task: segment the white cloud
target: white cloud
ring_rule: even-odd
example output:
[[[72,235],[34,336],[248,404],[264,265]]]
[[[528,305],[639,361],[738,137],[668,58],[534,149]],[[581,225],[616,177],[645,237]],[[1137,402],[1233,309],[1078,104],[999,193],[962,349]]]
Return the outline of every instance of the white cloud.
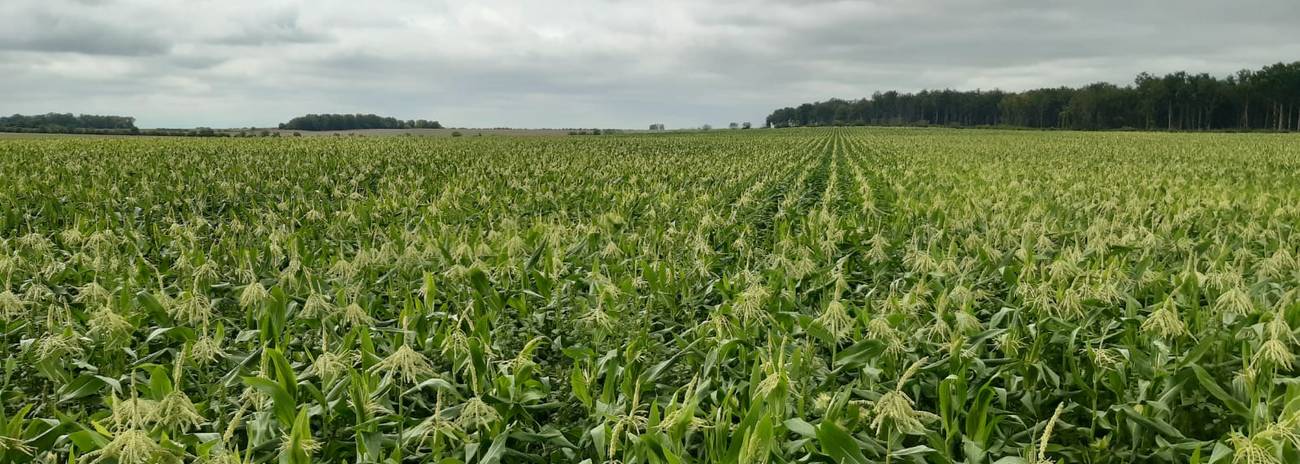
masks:
[[[1165,72],[1179,69],[1220,74],[1297,57],[1300,41],[1289,29],[1300,22],[1300,4],[1291,0],[1244,0],[1228,10],[1215,0],[1070,2],[1017,0],[845,1],[813,0],[697,1],[685,0],[459,1],[393,0],[350,1],[160,0],[8,0],[0,4],[0,113],[79,112],[131,114],[147,127],[270,125],[307,112],[372,112],[406,118],[434,118],[457,126],[640,127],[655,121],[680,126],[748,120],[759,122],[772,108],[832,97],[860,97],[877,90],[935,88],[1022,88],[1082,84],[1098,80],[1126,83],[1139,71]]]

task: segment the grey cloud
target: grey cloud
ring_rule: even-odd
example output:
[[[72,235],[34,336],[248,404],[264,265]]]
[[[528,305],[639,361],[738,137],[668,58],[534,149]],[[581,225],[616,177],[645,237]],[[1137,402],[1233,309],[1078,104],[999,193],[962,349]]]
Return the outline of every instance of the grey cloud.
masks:
[[[1099,80],[1126,83],[1139,71],[1166,72],[1182,69],[1219,74],[1300,57],[1300,39],[1290,29],[1300,22],[1300,3],[1293,0],[1242,0],[1228,7],[1218,0],[1089,1],[1023,0],[747,0],[573,1],[560,8],[549,2],[509,0],[371,0],[172,2],[159,0],[8,0],[0,5],[0,51],[0,98],[12,112],[83,111],[106,108],[138,116],[142,125],[270,125],[302,112],[359,111],[438,119],[457,125],[640,127],[652,121],[680,126],[762,119],[772,108],[833,97],[855,98],[890,89],[997,87],[1012,90],[1042,86],[1079,85]],[[52,27],[27,29],[28,18],[50,18]]]
[[[308,44],[329,42],[331,38],[327,33],[309,30],[303,27],[300,21],[300,16],[297,10],[287,9],[272,13],[262,13],[241,25],[238,31],[233,33],[216,38],[213,43],[228,45],[251,46],[260,46],[280,44]]]
[[[111,24],[90,18],[74,16],[61,16],[51,12],[42,12],[16,19],[29,23],[27,29],[10,28],[7,32],[0,33],[0,49],[40,52],[75,53],[102,55],[140,56],[161,54],[167,52],[170,46],[166,40],[146,30],[133,29],[128,26]]]

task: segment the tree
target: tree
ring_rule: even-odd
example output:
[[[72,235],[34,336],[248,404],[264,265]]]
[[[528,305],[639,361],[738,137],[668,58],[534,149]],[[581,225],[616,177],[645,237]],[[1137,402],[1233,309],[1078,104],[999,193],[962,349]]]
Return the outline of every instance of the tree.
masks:
[[[1157,115],[1165,105],[1168,95],[1167,88],[1164,84],[1165,80],[1144,72],[1139,74],[1135,79],[1136,90],[1144,122],[1143,127],[1147,129],[1155,128]]]
[[[439,129],[443,127],[439,122],[420,119],[404,121],[389,117],[383,117],[372,114],[310,114],[294,118],[288,122],[278,125],[281,130],[289,130],[324,131],[370,129]]]
[[[17,114],[7,117],[0,117],[0,130],[39,132],[115,133],[134,133],[139,130],[134,124],[135,118],[124,116],[90,115],[86,114],[76,115],[68,113],[49,113],[41,115],[34,115],[28,116]]]
[[[1281,130],[1300,130],[1300,62],[1271,64],[1258,70],[1245,70],[1224,78],[1182,71],[1161,75],[1140,73],[1130,85],[1122,86],[1106,83],[1095,83],[1076,88],[1065,87],[1033,89],[1020,92],[987,91],[925,90],[916,93],[876,92],[869,97],[856,100],[833,99],[774,110],[764,121],[770,127],[844,125],[941,125],[964,126],[1006,125],[1039,128],[1067,128],[1095,130],[1133,128],[1176,130],[1212,130],[1228,128]]]

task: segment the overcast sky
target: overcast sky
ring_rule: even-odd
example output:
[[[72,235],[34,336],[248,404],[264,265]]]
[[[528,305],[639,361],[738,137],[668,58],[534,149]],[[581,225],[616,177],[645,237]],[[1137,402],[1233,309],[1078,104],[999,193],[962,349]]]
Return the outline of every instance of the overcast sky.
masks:
[[[724,1],[684,0],[445,1],[433,0],[0,0],[0,114],[62,112],[133,115],[141,127],[233,127],[273,125],[303,113],[356,112],[439,120],[448,125],[476,127],[642,127],[659,121],[673,127],[762,120],[774,108],[833,97],[858,98],[877,90],[939,88],[1013,90],[1104,81],[1128,84],[1137,72],[1193,71],[1224,75],[1238,69],[1300,59],[1300,0],[1103,0],[1069,1],[1033,0]]]

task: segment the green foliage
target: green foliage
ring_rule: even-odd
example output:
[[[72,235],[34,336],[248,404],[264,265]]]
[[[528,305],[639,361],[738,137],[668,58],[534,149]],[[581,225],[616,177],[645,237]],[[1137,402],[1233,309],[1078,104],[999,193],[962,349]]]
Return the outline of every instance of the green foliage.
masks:
[[[6,117],[0,117],[0,130],[13,131],[59,132],[115,131],[128,132],[137,130],[134,118],[123,116],[81,115],[50,113],[41,115],[22,115],[16,114]]]
[[[765,121],[773,127],[800,126],[865,125],[1009,126],[1036,128],[1062,128],[1086,130],[1140,129],[1153,130],[1253,130],[1300,131],[1300,62],[1270,64],[1258,70],[1244,70],[1222,79],[1203,73],[1174,72],[1160,77],[1141,72],[1130,87],[1100,82],[1073,88],[1065,87],[1034,89],[1018,92],[991,91],[925,90],[916,93],[876,92],[871,97],[854,100],[833,99],[775,110]]]
[[[602,137],[69,139],[0,140],[0,377],[0,464],[40,462],[325,462],[922,463],[1295,462],[1300,456],[1300,385],[1294,379],[1300,272],[1300,140],[1272,135],[829,129],[723,131]]]
[[[280,130],[331,131],[370,129],[439,129],[443,127],[438,121],[421,120],[400,120],[390,117],[383,117],[372,114],[310,114],[298,117],[279,125]]]

